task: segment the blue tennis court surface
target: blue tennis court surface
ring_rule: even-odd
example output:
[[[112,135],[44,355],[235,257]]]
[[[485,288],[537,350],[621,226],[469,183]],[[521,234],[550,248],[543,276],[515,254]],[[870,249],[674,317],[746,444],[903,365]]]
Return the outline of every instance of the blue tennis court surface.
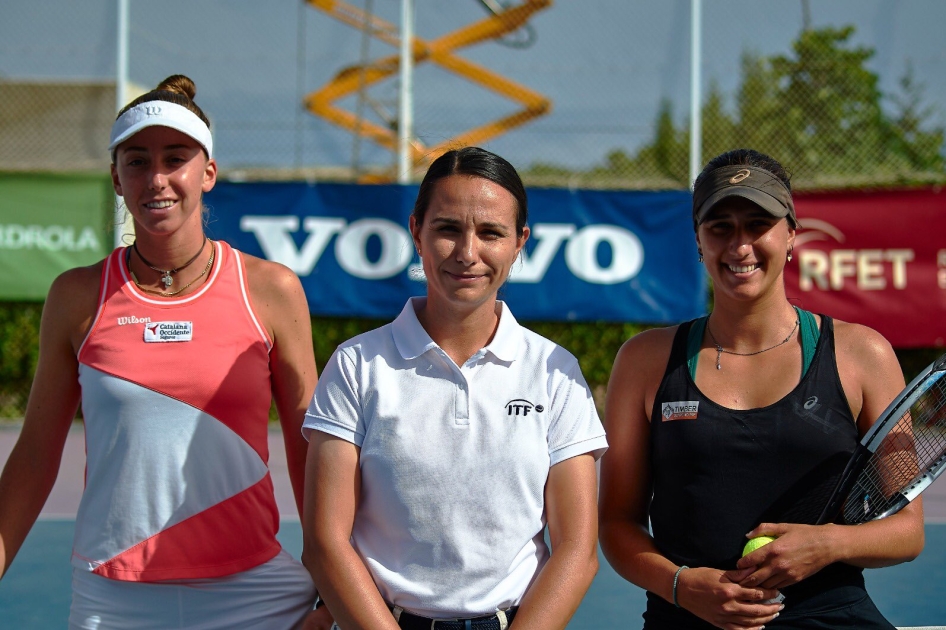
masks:
[[[43,511],[6,576],[0,582],[0,629],[12,628],[45,630],[65,627],[71,598],[71,573],[70,558],[75,516],[83,485],[85,460],[83,429],[78,425],[69,433],[58,478]],[[940,478],[924,493],[924,509],[926,520],[926,547],[915,562],[888,568],[865,571],[869,590],[881,610],[895,626],[929,626],[946,624],[946,598],[939,592],[946,581],[946,479]],[[600,630],[641,628],[645,602],[644,592],[616,575],[602,557],[600,570],[590,590],[570,625],[569,630]],[[270,464],[278,507],[283,518],[279,539],[288,552],[299,558],[301,551],[301,530],[288,478],[281,434],[278,429],[269,431]],[[0,467],[4,464],[18,434],[18,427],[0,425]]]
[[[0,624],[3,628],[48,629],[65,627],[70,601],[70,554],[74,524],[72,520],[41,520],[36,524],[7,575],[0,583]],[[941,586],[946,583],[946,524],[926,524],[926,547],[920,558],[909,564],[866,572],[869,590],[877,605],[895,626],[926,626],[946,623],[946,600],[941,593]],[[645,603],[643,591],[618,577],[602,557],[600,572],[570,625],[569,630],[599,630],[639,628]],[[301,551],[301,529],[298,521],[285,521],[279,536],[284,548],[297,557]]]

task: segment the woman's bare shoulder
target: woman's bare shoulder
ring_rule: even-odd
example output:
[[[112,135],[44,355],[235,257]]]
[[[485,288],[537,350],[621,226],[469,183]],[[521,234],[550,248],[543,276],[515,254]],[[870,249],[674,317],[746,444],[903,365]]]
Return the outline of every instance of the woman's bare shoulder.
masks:
[[[865,325],[835,319],[834,323],[836,351],[840,359],[848,359],[857,361],[868,365],[873,362],[895,359],[895,355],[891,344],[877,331]]]
[[[640,332],[624,342],[616,357],[614,369],[624,372],[632,372],[639,375],[662,375],[668,361],[674,338],[679,326],[653,328]]]
[[[101,285],[101,279],[104,260],[89,266],[73,268],[63,272],[53,281],[47,296],[47,303],[62,303],[62,306],[75,310],[91,305],[93,313],[97,306]]]
[[[247,272],[247,277],[251,286],[257,286],[263,290],[269,289],[279,292],[288,290],[295,291],[297,287],[301,288],[301,283],[297,275],[293,271],[283,264],[246,254],[241,252]]]
[[[309,309],[305,293],[299,277],[291,269],[279,263],[244,254],[248,288],[253,304],[270,333],[274,335],[285,325],[298,321],[309,322]]]
[[[92,265],[70,269],[60,274],[53,282],[47,295],[43,313],[44,327],[57,331],[61,335],[68,338],[75,348],[86,335],[96,316],[101,290],[101,280],[104,260]]]

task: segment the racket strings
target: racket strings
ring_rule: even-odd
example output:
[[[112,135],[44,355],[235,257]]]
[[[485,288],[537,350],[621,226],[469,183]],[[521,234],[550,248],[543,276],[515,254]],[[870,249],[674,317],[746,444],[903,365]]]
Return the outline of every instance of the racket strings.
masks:
[[[918,396],[883,439],[853,487],[843,508],[843,522],[858,523],[878,518],[900,507],[915,496],[910,492],[919,485],[921,491],[931,480],[932,473],[946,465],[946,378],[935,378],[926,390]]]

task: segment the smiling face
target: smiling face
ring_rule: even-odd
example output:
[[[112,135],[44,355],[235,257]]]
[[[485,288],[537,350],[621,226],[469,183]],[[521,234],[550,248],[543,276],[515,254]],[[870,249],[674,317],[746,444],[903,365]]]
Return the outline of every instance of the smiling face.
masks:
[[[729,297],[738,300],[755,300],[770,295],[784,293],[783,272],[788,252],[794,243],[795,231],[784,218],[778,219],[748,200],[738,197],[729,197],[716,205],[698,229],[696,239],[704,258],[704,262],[713,281],[717,299]]]
[[[200,145],[188,135],[167,127],[153,126],[142,130],[118,146],[115,152],[115,163],[111,166],[112,181],[116,193],[124,198],[125,204],[135,221],[136,233],[172,234],[184,226],[201,230],[201,195],[213,188],[216,178],[216,162],[207,157]]]
[[[516,232],[517,202],[511,193],[501,186],[485,178],[463,175],[451,175],[436,182],[421,224],[412,216],[409,224],[415,245],[421,256],[428,285],[428,306],[448,306],[469,312],[481,308],[493,309],[498,288],[505,282],[511,267],[528,237],[529,230],[526,226],[520,236]]]

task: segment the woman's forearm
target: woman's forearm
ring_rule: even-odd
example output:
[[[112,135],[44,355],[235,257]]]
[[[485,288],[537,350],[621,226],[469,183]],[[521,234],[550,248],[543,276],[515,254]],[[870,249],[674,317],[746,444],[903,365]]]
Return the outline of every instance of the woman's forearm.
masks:
[[[339,626],[346,629],[381,630],[397,630],[398,626],[363,562],[349,542],[345,540],[336,542],[322,541],[308,547],[303,553],[303,562],[310,572],[319,592]]]
[[[534,629],[564,629],[576,611],[598,570],[598,561],[595,546],[576,540],[559,544],[522,601],[513,625],[516,630]]]
[[[848,564],[864,568],[877,568],[895,565],[915,559],[924,547],[924,534],[921,504],[915,503],[906,507],[900,513],[875,521],[853,526],[826,526],[832,541],[832,547],[837,550],[839,560]]]
[[[678,567],[658,552],[652,538],[636,523],[629,521],[612,522],[602,521],[600,534],[602,550],[610,565],[619,575],[633,584],[664,597],[668,601],[672,601],[672,576]]]
[[[552,549],[551,556],[522,600],[513,625],[518,630],[529,628],[542,629],[554,628],[563,629],[575,612],[598,570],[597,547],[598,528],[595,502],[597,491],[595,463],[590,454],[584,454],[560,462],[551,467],[545,491],[549,537]]]

